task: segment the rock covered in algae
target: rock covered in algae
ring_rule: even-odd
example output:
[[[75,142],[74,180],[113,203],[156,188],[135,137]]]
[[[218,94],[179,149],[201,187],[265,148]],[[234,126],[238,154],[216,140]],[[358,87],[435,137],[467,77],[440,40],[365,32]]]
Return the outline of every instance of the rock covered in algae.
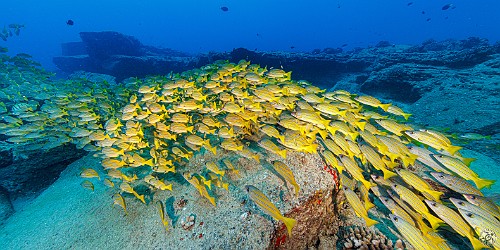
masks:
[[[394,105],[383,103],[371,96],[357,96],[345,91],[326,92],[304,81],[291,81],[291,73],[278,69],[269,70],[245,61],[237,63],[218,62],[198,69],[164,77],[152,77],[128,82],[126,86],[88,86],[87,91],[76,89],[70,84],[54,87],[43,96],[10,105],[10,114],[5,118],[2,133],[8,136],[8,142],[29,144],[49,138],[64,143],[71,142],[101,158],[102,170],[83,170],[82,177],[102,179],[119,199],[114,201],[126,211],[126,201],[135,200],[151,205],[161,195],[175,188],[177,182],[191,184],[202,198],[215,206],[220,200],[219,191],[241,192],[240,177],[231,178],[244,173],[241,160],[256,162],[254,171],[262,171],[261,166],[269,168],[276,176],[297,189],[294,173],[287,164],[277,167],[270,157],[278,155],[281,161],[288,159],[288,155],[296,152],[323,156],[327,169],[337,180],[340,176],[343,191],[352,209],[369,225],[378,223],[369,217],[368,211],[373,207],[372,200],[376,197],[388,197],[394,204],[390,210],[401,218],[395,226],[409,242],[432,248],[445,241],[438,235],[429,233],[431,227],[435,229],[445,223],[431,213],[423,201],[424,197],[441,203],[442,196],[429,194],[434,192],[419,175],[409,174],[402,175],[400,170],[412,167],[416,161],[424,162],[432,171],[453,173],[463,180],[473,181],[478,188],[492,185],[494,181],[482,178],[467,167],[471,161],[461,156],[458,147],[440,132],[411,126],[403,123],[411,116]],[[263,190],[251,194],[250,204],[257,204],[261,211],[280,221],[288,220],[267,197],[273,192],[266,189],[264,182],[247,183]],[[482,223],[477,233],[494,229],[495,223]],[[196,160],[201,153],[210,154],[217,158]],[[47,133],[34,132],[32,128],[43,128]],[[287,224],[289,232],[293,237],[293,228]],[[427,145],[429,149],[422,148],[421,144]],[[370,172],[374,181],[370,181]]]

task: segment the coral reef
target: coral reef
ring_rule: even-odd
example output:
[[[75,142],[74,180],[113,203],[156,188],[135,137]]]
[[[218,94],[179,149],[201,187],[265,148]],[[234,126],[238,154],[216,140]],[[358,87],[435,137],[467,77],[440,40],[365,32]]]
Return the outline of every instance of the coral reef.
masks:
[[[354,226],[344,230],[342,243],[345,250],[350,249],[361,249],[365,250],[372,249],[382,250],[403,249],[401,248],[394,248],[394,245],[391,239],[389,239],[379,231],[376,229],[374,230],[365,228],[365,227]]]

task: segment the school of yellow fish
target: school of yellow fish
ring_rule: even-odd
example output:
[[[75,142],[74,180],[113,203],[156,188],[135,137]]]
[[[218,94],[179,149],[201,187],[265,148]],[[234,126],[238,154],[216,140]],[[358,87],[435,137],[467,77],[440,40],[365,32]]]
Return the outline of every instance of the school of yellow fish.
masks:
[[[368,217],[368,211],[374,207],[373,200],[378,199],[392,212],[390,218],[400,234],[416,249],[448,249],[446,241],[438,234],[441,226],[448,225],[459,235],[468,239],[474,249],[491,248],[500,249],[500,216],[499,207],[483,195],[480,189],[491,186],[494,182],[480,177],[468,167],[473,159],[463,158],[448,138],[440,132],[411,126],[404,122],[411,116],[399,108],[370,96],[352,94],[341,90],[327,92],[304,81],[291,80],[291,73],[278,69],[268,69],[242,60],[238,64],[219,61],[201,68],[163,77],[148,77],[144,79],[130,79],[120,85],[100,84],[84,81],[58,81],[51,84],[44,80],[34,85],[30,75],[20,71],[18,78],[2,90],[0,108],[3,121],[0,125],[0,133],[6,136],[8,142],[24,145],[26,150],[49,149],[70,142],[102,159],[102,169],[84,169],[80,177],[88,178],[81,186],[93,190],[92,178],[98,179],[115,191],[112,203],[126,210],[126,199],[136,199],[143,203],[157,205],[163,225],[168,228],[168,219],[161,201],[153,201],[155,192],[172,191],[172,176],[181,176],[198,190],[200,197],[206,198],[214,207],[218,203],[213,188],[229,189],[230,181],[229,175],[239,177],[241,173],[233,160],[235,155],[257,162],[266,161],[270,153],[285,159],[290,151],[321,155],[326,165],[338,173],[345,197],[357,215],[365,220],[367,227],[376,224],[378,220]],[[245,186],[250,199],[266,213],[285,224],[290,235],[297,222],[284,216],[265,194],[254,185]],[[269,162],[281,177],[294,187],[295,196],[300,189],[290,168],[280,160]],[[206,162],[202,170],[188,168],[189,160],[199,152],[222,156],[222,160]],[[447,188],[454,194],[453,198],[443,197],[443,193],[434,189],[428,180]],[[417,160],[428,169],[417,172],[410,170]]]

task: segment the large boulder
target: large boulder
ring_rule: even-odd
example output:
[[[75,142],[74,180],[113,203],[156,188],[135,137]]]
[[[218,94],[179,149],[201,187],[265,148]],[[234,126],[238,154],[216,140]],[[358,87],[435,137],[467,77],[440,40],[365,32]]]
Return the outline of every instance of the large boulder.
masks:
[[[143,50],[143,46],[139,40],[132,36],[125,35],[117,32],[108,31],[104,32],[81,32],[80,35],[82,41],[85,45],[89,56],[96,59],[106,59],[114,55],[139,56],[145,55],[145,51]]]

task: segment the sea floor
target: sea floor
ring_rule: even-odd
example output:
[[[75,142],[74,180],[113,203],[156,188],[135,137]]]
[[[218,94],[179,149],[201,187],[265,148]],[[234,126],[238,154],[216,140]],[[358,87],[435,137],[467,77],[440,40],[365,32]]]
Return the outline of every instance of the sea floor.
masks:
[[[170,225],[167,232],[161,223],[156,206],[146,206],[135,200],[127,199],[127,216],[119,206],[112,206],[112,194],[101,182],[95,181],[95,192],[80,187],[81,179],[78,175],[80,168],[98,166],[99,160],[91,156],[87,156],[70,165],[56,182],[31,201],[19,203],[17,212],[10,217],[0,228],[0,242],[3,249],[180,249],[207,249],[211,248],[230,249],[236,246],[246,249],[262,249],[268,246],[274,227],[272,219],[265,216],[256,215],[241,204],[243,198],[238,190],[232,190],[235,194],[221,193],[217,207],[213,207],[207,200],[198,197],[197,192],[189,186],[174,188],[172,195],[186,200],[187,205],[182,208],[177,207],[175,226]],[[463,150],[464,156],[478,158],[471,166],[481,177],[500,180],[500,167],[498,163],[486,156],[470,150]],[[301,169],[297,174],[297,180],[309,190],[301,191],[301,197],[322,185],[306,185],[306,181],[314,182],[328,176],[315,174],[319,169]],[[252,178],[254,182],[258,180],[269,188],[281,184],[277,178],[273,178],[267,170]],[[486,195],[495,195],[500,193],[500,184],[496,184],[490,189],[483,189]],[[183,227],[190,215],[195,215],[193,225],[187,230]],[[287,203],[298,204],[300,198],[291,197],[292,201]],[[277,204],[282,208],[291,209],[284,204]]]

